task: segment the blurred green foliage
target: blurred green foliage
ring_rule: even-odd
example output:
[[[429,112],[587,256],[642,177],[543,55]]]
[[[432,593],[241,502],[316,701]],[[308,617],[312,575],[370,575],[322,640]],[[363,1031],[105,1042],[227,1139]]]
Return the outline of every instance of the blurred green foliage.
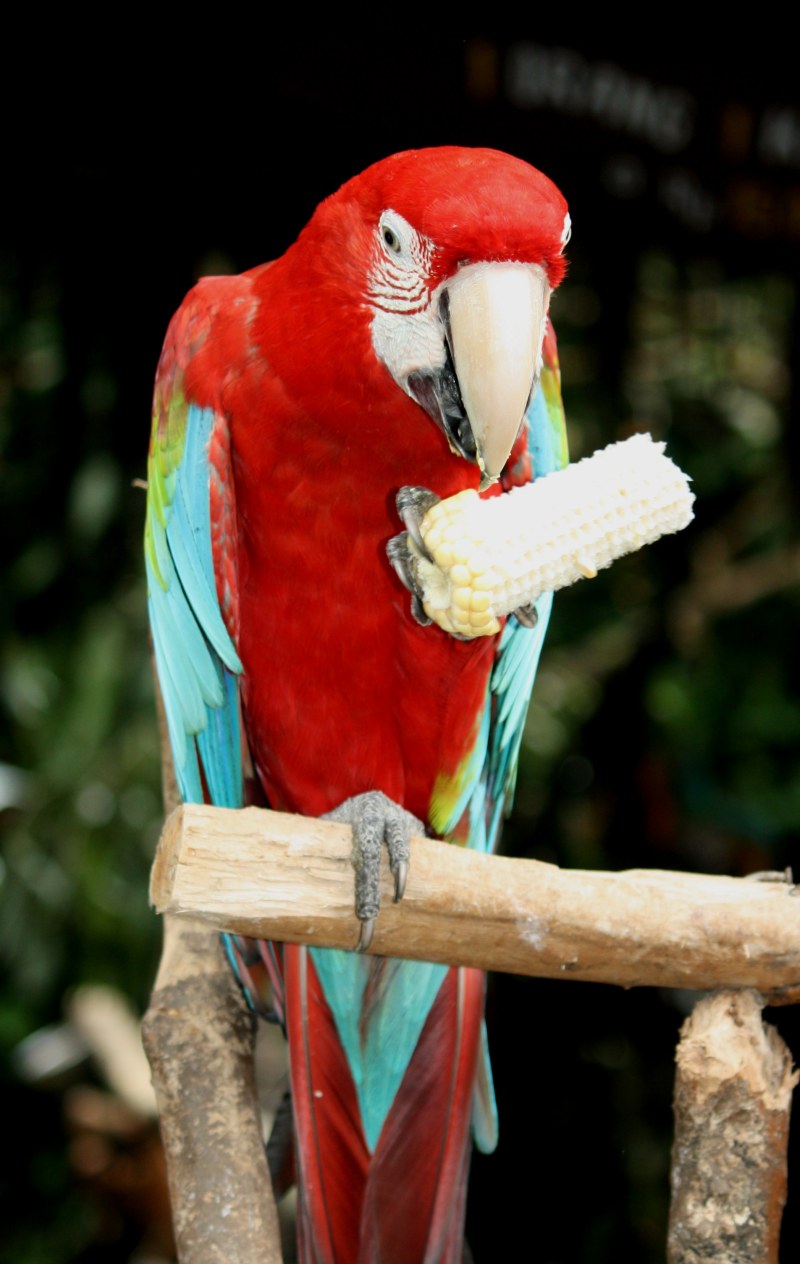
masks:
[[[790,398],[790,352],[795,295],[792,283],[779,275],[730,279],[719,264],[704,259],[682,270],[665,254],[649,253],[639,261],[616,417],[610,395],[598,400],[593,375],[583,378],[587,309],[598,320],[602,303],[588,283],[577,283],[577,302],[567,288],[555,300],[573,459],[640,428],[667,442],[669,454],[691,475],[697,519],[685,533],[619,562],[598,580],[559,595],[528,721],[527,782],[522,792],[536,816],[547,801],[560,760],[568,788],[581,796],[581,825],[559,831],[572,862],[599,864],[616,856],[654,864],[654,848],[670,855],[672,863],[734,873],[789,863],[789,843],[800,825],[800,771],[796,758],[800,721],[792,648],[796,634],[800,569],[795,501],[784,442]],[[609,836],[610,795],[618,813],[638,799],[637,837]]]
[[[152,697],[144,585],[136,551],[144,494],[134,488],[113,436],[121,420],[114,365],[70,363],[65,293],[56,269],[43,264],[28,276],[6,256],[0,280],[0,436],[2,443],[3,592],[0,675],[0,825],[3,839],[0,873],[0,1038],[5,1116],[20,1119],[0,1258],[28,1263],[79,1259],[97,1238],[98,1218],[90,1201],[76,1196],[58,1098],[21,1085],[11,1051],[30,1033],[61,1018],[62,1000],[79,982],[109,981],[143,1007],[157,960],[159,929],[146,901],[149,866],[161,821],[159,756]],[[146,444],[147,417],[143,417],[140,444]]]
[[[7,386],[1,423],[6,439],[3,465],[5,538],[17,536],[19,548],[6,558],[3,591],[2,725],[4,864],[0,911],[0,941],[12,989],[2,995],[3,1032],[18,1037],[49,1015],[65,987],[82,979],[102,977],[142,999],[147,994],[141,956],[153,960],[155,933],[148,911],[130,892],[141,890],[159,826],[158,753],[154,741],[144,588],[133,544],[133,526],[144,502],[112,451],[81,451],[80,426],[73,431],[77,450],[54,467],[48,457],[64,372],[57,296],[47,291],[48,317],[23,312],[3,326]],[[112,568],[103,542],[115,541],[118,552]],[[94,388],[88,377],[81,385],[88,400]]]

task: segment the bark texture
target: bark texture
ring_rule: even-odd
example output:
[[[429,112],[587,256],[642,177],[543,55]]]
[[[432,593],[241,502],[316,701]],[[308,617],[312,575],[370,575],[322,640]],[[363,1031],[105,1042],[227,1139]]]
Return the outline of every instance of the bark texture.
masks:
[[[791,1094],[798,1077],[792,1071],[791,1056],[777,1032],[761,1020],[762,998],[754,991],[718,993],[702,999],[684,1025],[677,1053],[674,1107],[675,1133],[672,1157],[672,1193],[668,1245],[668,1264],[778,1264],[780,1225],[787,1189],[787,1150]]]
[[[175,1234],[180,1264],[272,1264],[280,1261],[280,1235],[262,1136],[253,1065],[254,1024],[218,940],[204,924],[182,919],[166,919],[163,956],[150,1005],[143,1024],[144,1045],[151,1065],[167,1165]]]

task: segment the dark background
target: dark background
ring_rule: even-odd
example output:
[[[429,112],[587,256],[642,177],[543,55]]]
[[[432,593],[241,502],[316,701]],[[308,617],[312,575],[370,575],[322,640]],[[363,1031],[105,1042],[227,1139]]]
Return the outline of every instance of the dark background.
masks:
[[[398,10],[376,14],[380,39],[275,42],[260,27],[210,30],[190,58],[141,53],[135,77],[119,81],[114,59],[92,78],[66,72],[6,174],[0,266],[0,419],[3,534],[0,937],[0,1033],[10,1182],[0,1257],[23,1264],[164,1259],[152,1230],[152,1150],[117,1137],[86,1163],[68,1093],[99,1076],[91,1061],[34,1076],[19,1045],[33,1032],[59,1021],[76,983],[110,982],[143,1009],[158,957],[158,927],[145,902],[148,868],[161,817],[140,548],[148,419],[152,377],[169,316],[200,273],[241,270],[282,252],[321,198],[370,162],[398,149],[448,143],[505,148],[545,170],[568,196],[574,225],[569,276],[553,301],[573,457],[642,428],[656,435],[695,482],[696,523],[558,598],[537,683],[506,850],[583,868],[661,867],[739,874],[793,863],[800,811],[796,630],[798,614],[796,304],[800,251],[800,104],[790,60],[755,36],[734,51],[655,29],[646,41],[472,38],[419,42]],[[476,1261],[521,1258],[549,1263],[663,1260],[668,1191],[673,1051],[691,996],[495,977],[487,1011],[502,1129],[498,1153],[473,1163],[468,1231]],[[793,1258],[800,1235],[800,1192],[794,1144],[782,1258]],[[798,1016],[789,1009],[768,1011],[798,1057]]]

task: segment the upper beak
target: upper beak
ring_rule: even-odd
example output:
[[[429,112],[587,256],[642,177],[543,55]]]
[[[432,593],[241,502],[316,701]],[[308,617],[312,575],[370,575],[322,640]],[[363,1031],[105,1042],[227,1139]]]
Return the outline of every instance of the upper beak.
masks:
[[[441,302],[448,344],[465,412],[474,441],[476,459],[482,474],[482,488],[497,480],[503,470],[521,426],[529,400],[538,382],[542,342],[550,292],[544,269],[534,264],[486,262],[464,266],[445,284]]]

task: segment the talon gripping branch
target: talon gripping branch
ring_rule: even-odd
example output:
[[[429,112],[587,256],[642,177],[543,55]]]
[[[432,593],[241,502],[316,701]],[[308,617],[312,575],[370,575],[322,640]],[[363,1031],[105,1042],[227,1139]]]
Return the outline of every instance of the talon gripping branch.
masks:
[[[500,622],[498,632],[465,641],[418,618],[385,547],[404,525],[394,507],[401,488],[424,488],[443,499],[469,488],[497,496],[567,463],[554,334],[547,317],[550,294],[562,279],[569,222],[565,200],[545,175],[499,151],[446,148],[397,154],[368,169],[326,200],[284,256],[238,277],[205,278],[191,291],[170,325],[157,373],[149,467],[146,558],[153,643],[178,781],[185,800],[237,807],[250,800],[314,816],[333,812],[353,825],[357,909],[368,943],[381,845],[387,845],[400,897],[408,832],[419,829],[481,851],[493,849],[512,789],[521,733],[549,612],[550,596]],[[483,1023],[484,978],[478,971],[231,939],[228,951],[256,1007],[264,969],[289,1041],[301,1260],[365,1264],[461,1261],[470,1136],[485,1150],[494,1146],[496,1126]]]

